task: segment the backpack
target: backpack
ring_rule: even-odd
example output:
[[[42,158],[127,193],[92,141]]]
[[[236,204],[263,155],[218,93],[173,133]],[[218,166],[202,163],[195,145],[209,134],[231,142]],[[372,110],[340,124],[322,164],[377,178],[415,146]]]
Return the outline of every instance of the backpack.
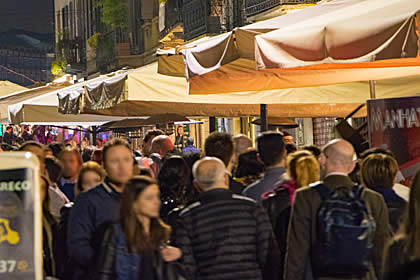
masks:
[[[280,275],[283,275],[284,267],[284,263],[286,255],[287,236],[288,232],[289,222],[291,211],[291,205],[289,192],[288,188],[284,187],[279,187],[274,190],[276,191],[267,195],[265,199],[262,200],[262,205],[265,209],[271,222],[272,226],[280,251]]]
[[[354,185],[352,189],[347,186],[339,186],[331,192],[323,183],[312,185],[319,193],[322,201],[318,213],[317,229],[318,233],[318,240],[314,247],[312,262],[313,266],[313,272],[316,277],[335,277],[339,278],[356,277],[364,277],[369,270],[374,237],[376,228],[376,224],[365,201],[362,198],[363,188],[358,185]]]

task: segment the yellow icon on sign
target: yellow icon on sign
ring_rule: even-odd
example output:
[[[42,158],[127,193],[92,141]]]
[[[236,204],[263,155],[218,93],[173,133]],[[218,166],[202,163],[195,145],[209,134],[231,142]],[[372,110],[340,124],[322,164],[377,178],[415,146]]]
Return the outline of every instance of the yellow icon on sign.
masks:
[[[19,241],[20,240],[18,232],[14,231],[10,228],[9,221],[10,220],[0,218],[0,244],[6,241],[10,244],[13,245],[17,244]]]

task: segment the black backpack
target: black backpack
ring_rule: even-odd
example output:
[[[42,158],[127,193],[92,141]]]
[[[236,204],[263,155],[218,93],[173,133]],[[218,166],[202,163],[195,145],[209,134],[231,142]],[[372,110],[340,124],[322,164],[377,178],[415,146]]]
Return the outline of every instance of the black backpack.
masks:
[[[312,258],[313,272],[316,277],[336,277],[340,278],[353,277],[364,277],[369,270],[374,237],[376,228],[376,224],[365,202],[362,198],[363,187],[356,185],[352,188],[345,186],[339,186],[331,192],[322,182],[311,186],[319,192],[322,202],[318,212],[318,240],[314,247]]]

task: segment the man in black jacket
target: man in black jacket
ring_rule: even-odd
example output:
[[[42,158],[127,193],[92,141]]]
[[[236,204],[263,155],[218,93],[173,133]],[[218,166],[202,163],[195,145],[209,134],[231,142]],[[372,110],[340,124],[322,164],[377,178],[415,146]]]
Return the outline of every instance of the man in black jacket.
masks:
[[[108,176],[104,183],[86,192],[79,194],[71,211],[68,226],[68,238],[67,242],[69,255],[74,267],[72,267],[73,274],[71,279],[83,280],[88,278],[88,273],[93,269],[93,264],[95,253],[99,246],[96,242],[100,242],[106,222],[114,221],[118,217],[120,206],[120,197],[126,182],[132,177],[133,171],[133,156],[128,143],[120,139],[114,139],[105,146],[103,150],[103,158],[104,166]]]
[[[263,208],[252,199],[233,194],[228,187],[228,176],[223,162],[213,157],[207,157],[194,164],[193,171],[196,186],[202,193],[198,200],[187,207],[181,212],[177,222],[177,234],[176,243],[183,252],[181,263],[187,279],[202,280],[246,280],[279,279],[279,254],[269,220]]]

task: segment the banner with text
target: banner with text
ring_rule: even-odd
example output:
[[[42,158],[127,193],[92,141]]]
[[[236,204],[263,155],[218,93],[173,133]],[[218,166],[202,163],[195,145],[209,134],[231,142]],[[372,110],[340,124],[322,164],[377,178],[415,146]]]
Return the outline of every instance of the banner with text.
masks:
[[[368,110],[369,134],[371,147],[380,147],[390,149],[395,155],[398,161],[401,171],[405,178],[404,184],[408,186],[415,174],[420,168],[420,96],[414,97],[386,99],[370,100],[367,102]]]

